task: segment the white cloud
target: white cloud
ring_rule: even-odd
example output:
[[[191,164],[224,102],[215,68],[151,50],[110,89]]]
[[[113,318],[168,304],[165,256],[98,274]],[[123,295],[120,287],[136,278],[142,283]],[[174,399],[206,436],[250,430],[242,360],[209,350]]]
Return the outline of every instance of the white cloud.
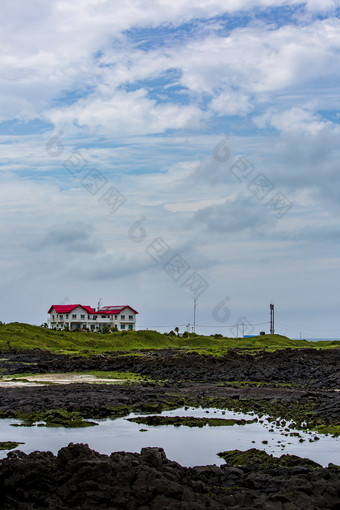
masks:
[[[211,308],[228,290],[240,313],[252,313],[258,305],[259,288],[265,302],[274,290],[289,309],[293,300],[301,307],[301,296],[295,291],[297,281],[315,311],[317,302],[334,296],[334,276],[326,267],[329,258],[337,269],[336,252],[330,253],[340,234],[337,226],[339,134],[333,111],[339,100],[339,81],[340,24],[331,12],[339,1],[305,2],[270,0],[172,0],[112,2],[104,0],[58,0],[54,2],[14,0],[0,4],[2,20],[0,63],[2,70],[0,81],[1,121],[40,119],[54,123],[53,131],[43,125],[37,135],[1,136],[1,173],[2,279],[3,313],[13,321],[19,293],[26,320],[68,295],[71,300],[92,303],[101,295],[109,303],[118,300],[141,306],[143,318],[168,317],[170,312],[185,317],[191,316],[192,297],[162,269],[166,261],[154,262],[145,250],[154,238],[161,237],[171,248],[170,254],[178,253],[188,262],[191,271],[200,271],[211,287],[200,301],[200,311],[211,324]],[[277,222],[270,208],[252,198],[247,181],[239,182],[227,167],[237,155],[245,153],[254,166],[254,174],[264,173],[295,205],[286,217]],[[73,150],[79,150],[90,168],[97,168],[128,200],[116,214],[110,215],[105,202],[87,192],[81,184],[82,175],[71,175],[62,165]],[[216,162],[211,153],[226,132],[237,147],[227,164]],[[60,129],[64,152],[58,156],[45,153],[46,141]],[[136,243],[128,236],[129,227],[143,217],[146,239]],[[261,8],[289,6],[276,21],[274,9],[262,16]],[[330,12],[322,21],[314,14]],[[255,137],[251,115],[259,129]],[[275,128],[279,133],[268,134],[268,128]],[[3,125],[5,132],[16,127]]]
[[[234,29],[228,37],[210,37],[203,41],[195,41],[183,49],[177,60],[183,72],[181,82],[191,90],[198,92],[212,92],[213,90],[234,88],[243,92],[258,93],[261,100],[261,94],[300,85],[321,76],[334,75],[339,73],[337,63],[340,49],[339,20],[325,20],[315,22],[308,26],[302,27],[290,25],[281,27],[276,30],[271,27],[250,27]]]
[[[306,5],[307,10],[312,12],[315,13],[323,13],[330,12],[334,11],[337,7],[340,7],[340,1],[338,0],[307,0]]]
[[[263,128],[269,125],[282,132],[303,133],[316,134],[327,127],[332,127],[331,123],[323,120],[312,112],[310,110],[298,107],[294,107],[286,111],[280,112],[273,112],[269,111],[261,116],[253,118],[256,125]]]
[[[207,207],[218,204],[224,203],[224,198],[214,199],[210,198],[212,199],[196,201],[187,200],[184,202],[165,203],[164,206],[166,209],[172,212],[196,212],[202,208]]]
[[[250,113],[252,109],[252,106],[250,102],[250,97],[244,94],[237,92],[225,92],[214,98],[209,106],[220,116],[229,115],[231,116],[236,115],[244,116]]]
[[[75,124],[80,127],[85,127],[91,130],[108,135],[122,136],[151,133],[161,133],[169,129],[181,129],[189,127],[197,127],[203,116],[202,112],[194,105],[190,105],[181,107],[175,104],[157,104],[155,100],[148,99],[146,90],[140,89],[134,92],[127,93],[123,92],[116,92],[113,96],[105,98],[91,97],[85,100],[81,100],[74,106],[57,109],[46,113],[46,117],[59,127],[65,124]]]
[[[116,96],[124,108],[126,103],[117,90],[120,85],[151,77],[155,78],[170,69],[177,69],[180,74],[178,81],[193,94],[212,94],[211,108],[222,115],[246,115],[253,105],[248,100],[253,95],[252,102],[262,102],[266,93],[304,84],[321,76],[337,76],[340,43],[339,20],[329,19],[313,22],[305,26],[287,25],[277,29],[263,25],[232,29],[228,36],[209,34],[200,31],[178,43],[172,38],[168,47],[142,51],[134,49],[134,44],[123,31],[137,27],[155,27],[162,23],[173,23],[198,16],[209,17],[226,12],[249,9],[257,5],[262,7],[295,4],[294,2],[256,1],[234,1],[226,5],[223,1],[202,2],[194,5],[190,2],[164,2],[140,3],[135,0],[119,6],[104,2],[58,2],[49,5],[38,0],[32,6],[17,0],[11,10],[2,5],[2,17],[7,20],[3,27],[2,36],[3,44],[0,59],[3,71],[0,81],[0,102],[2,100],[2,120],[15,117],[25,120],[43,116],[50,108],[51,101],[59,100],[65,93],[77,91],[82,96],[88,89],[93,91],[87,99],[82,99],[68,111],[80,116],[76,110],[87,108],[90,120],[97,127],[98,123],[92,110],[97,108],[105,118],[105,102],[109,111],[118,107],[114,105]],[[178,126],[187,125],[188,112],[184,108],[167,113],[163,106],[158,113],[162,118],[159,123],[161,132],[169,119],[169,129],[176,127],[173,116],[180,116]],[[142,90],[139,97],[142,109],[146,99]],[[65,112],[64,117],[71,120],[72,116]],[[151,120],[156,130],[158,124]],[[145,122],[149,124],[150,118],[146,117]]]

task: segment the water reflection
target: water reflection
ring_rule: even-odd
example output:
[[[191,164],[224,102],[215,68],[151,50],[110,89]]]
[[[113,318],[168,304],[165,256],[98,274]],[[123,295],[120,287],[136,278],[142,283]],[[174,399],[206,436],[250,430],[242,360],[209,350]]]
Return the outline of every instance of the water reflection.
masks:
[[[235,449],[246,450],[252,448],[257,448],[277,456],[287,453],[309,458],[326,467],[330,461],[340,465],[339,438],[319,435],[320,440],[309,442],[315,435],[299,431],[300,435],[305,441],[301,443],[299,437],[284,436],[281,428],[267,422],[242,425],[197,428],[166,426],[153,427],[130,422],[123,418],[97,421],[99,425],[95,427],[74,429],[35,427],[10,427],[15,420],[0,420],[0,441],[10,441],[25,442],[25,445],[19,445],[18,449],[27,453],[37,450],[57,453],[60,448],[71,443],[86,443],[93,449],[101,453],[109,454],[114,451],[127,451],[140,452],[141,448],[148,446],[163,447],[169,459],[174,460],[185,466],[212,464],[220,465],[225,462],[217,456],[217,452]],[[191,408],[187,409],[181,408],[176,410],[162,412],[162,416],[184,416],[250,419],[253,415],[215,409]],[[0,458],[6,457],[7,452],[1,451]],[[131,413],[128,417],[141,415]],[[146,433],[140,430],[147,429]]]

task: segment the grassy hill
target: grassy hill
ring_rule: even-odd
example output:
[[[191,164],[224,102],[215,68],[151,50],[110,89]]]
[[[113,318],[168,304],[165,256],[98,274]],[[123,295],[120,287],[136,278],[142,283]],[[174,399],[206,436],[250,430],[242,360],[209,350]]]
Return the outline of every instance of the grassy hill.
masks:
[[[12,323],[0,326],[0,351],[4,353],[10,351],[46,350],[57,353],[74,353],[85,354],[121,351],[134,351],[156,349],[172,349],[194,350],[202,353],[220,355],[228,349],[241,349],[247,352],[255,352],[259,350],[271,350],[290,348],[315,348],[319,349],[340,347],[340,341],[309,342],[305,340],[291,340],[286,337],[278,335],[267,335],[244,339],[228,338],[216,338],[212,336],[191,335],[187,338],[165,335],[152,330],[120,332],[101,335],[97,333],[56,331],[21,323]]]

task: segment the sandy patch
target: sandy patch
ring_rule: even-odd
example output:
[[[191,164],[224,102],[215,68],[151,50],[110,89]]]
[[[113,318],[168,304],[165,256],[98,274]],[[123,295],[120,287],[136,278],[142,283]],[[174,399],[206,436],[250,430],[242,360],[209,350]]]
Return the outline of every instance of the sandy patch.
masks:
[[[99,378],[92,375],[76,374],[67,374],[69,373],[61,374],[45,374],[29,376],[23,376],[21,380],[9,379],[11,378],[0,380],[0,387],[40,386],[44,385],[44,383],[64,384],[81,383],[98,383],[96,384],[105,383],[112,383],[119,382],[123,381],[119,379]]]

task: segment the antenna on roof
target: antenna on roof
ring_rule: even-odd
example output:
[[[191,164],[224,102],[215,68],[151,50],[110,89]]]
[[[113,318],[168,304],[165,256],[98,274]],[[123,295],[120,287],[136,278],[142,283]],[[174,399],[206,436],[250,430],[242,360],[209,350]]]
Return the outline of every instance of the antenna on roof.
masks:
[[[102,301],[102,299],[101,297],[98,301],[98,310],[100,310]]]

